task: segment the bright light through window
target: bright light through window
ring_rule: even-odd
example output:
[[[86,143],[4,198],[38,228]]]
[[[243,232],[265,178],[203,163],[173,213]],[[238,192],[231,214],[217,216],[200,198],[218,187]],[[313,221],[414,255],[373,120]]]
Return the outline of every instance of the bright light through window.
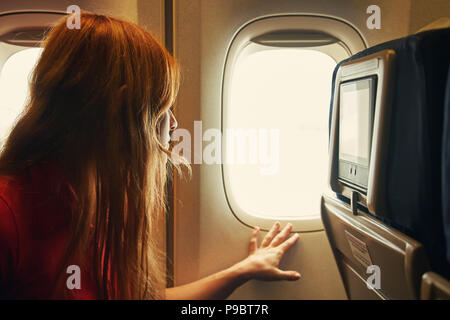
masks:
[[[2,146],[17,118],[21,113],[29,95],[29,77],[43,49],[41,48],[30,48],[18,52],[12,55],[5,63],[1,71],[0,76],[0,147]]]
[[[316,50],[293,49],[272,49],[259,51],[248,55],[243,55],[238,59],[233,71],[230,96],[230,102],[224,122],[225,129],[246,129],[271,128],[279,130],[279,152],[278,169],[275,174],[262,174],[260,165],[250,164],[225,164],[229,188],[227,192],[243,211],[255,216],[278,218],[317,218],[320,213],[320,197],[327,187],[328,155],[328,119],[332,74],[337,63],[329,56]]]

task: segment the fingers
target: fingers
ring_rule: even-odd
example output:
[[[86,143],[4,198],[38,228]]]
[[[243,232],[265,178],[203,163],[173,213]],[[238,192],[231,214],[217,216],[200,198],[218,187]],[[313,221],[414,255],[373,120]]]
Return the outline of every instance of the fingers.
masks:
[[[280,249],[282,250],[283,254],[293,245],[295,244],[295,242],[299,239],[299,235],[300,234],[296,233],[293,235],[285,241],[280,245]]]
[[[280,224],[279,222],[276,222],[269,231],[264,238],[261,244],[261,247],[266,247],[270,244],[272,240],[276,235],[279,232]]]
[[[249,250],[250,254],[251,254],[255,252],[257,248],[257,241],[259,230],[260,230],[259,227],[255,227],[252,234],[250,239]]]
[[[300,273],[299,273],[296,271],[287,271],[279,270],[278,268],[278,276],[280,279],[281,280],[285,280],[292,281],[299,280],[301,277]]]
[[[292,224],[288,223],[282,231],[274,238],[270,244],[270,246],[275,247],[282,243],[292,230]]]

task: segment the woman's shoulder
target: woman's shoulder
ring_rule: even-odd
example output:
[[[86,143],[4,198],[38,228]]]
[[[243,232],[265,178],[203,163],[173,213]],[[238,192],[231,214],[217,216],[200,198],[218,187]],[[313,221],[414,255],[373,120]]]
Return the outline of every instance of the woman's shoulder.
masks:
[[[14,224],[14,215],[13,211],[11,207],[14,190],[15,179],[11,177],[7,176],[0,176],[0,236],[2,240],[5,240],[5,237],[10,238],[12,233],[15,232]]]
[[[15,175],[10,175],[2,174],[0,177],[0,199],[3,204],[8,206],[10,210],[14,202],[14,200],[21,191],[23,187],[20,182],[20,177]]]
[[[30,192],[50,192],[57,185],[67,184],[67,178],[58,162],[54,160],[47,160],[47,161],[34,164],[10,173],[0,173],[0,195],[3,193],[7,194],[13,192],[13,193]]]
[[[15,189],[11,186],[15,181],[10,177],[0,176],[0,236],[5,236],[5,234],[10,234],[14,228],[12,228],[13,224],[14,217],[13,216],[13,212],[11,206],[11,193]]]
[[[47,162],[34,165],[26,168],[17,173],[0,175],[0,198],[18,220],[35,220],[39,224],[40,219],[46,220],[51,219],[53,215],[61,218],[60,210],[66,212],[69,199],[67,197],[68,182],[58,165],[53,162]]]
[[[11,190],[13,190],[11,187],[15,180],[10,177],[0,176],[0,297],[5,295],[4,290],[11,285],[11,275],[15,274],[16,268],[17,270],[19,237],[18,233],[16,220],[10,204]]]
[[[61,184],[63,179],[61,175],[55,167],[40,164],[26,169],[17,174],[0,175],[0,299],[2,295],[2,287],[7,288],[10,295],[24,297],[32,297],[47,296],[49,279],[54,278],[57,271],[56,263],[62,256],[65,243],[69,230],[69,211],[66,202],[66,198],[60,196],[53,186]]]

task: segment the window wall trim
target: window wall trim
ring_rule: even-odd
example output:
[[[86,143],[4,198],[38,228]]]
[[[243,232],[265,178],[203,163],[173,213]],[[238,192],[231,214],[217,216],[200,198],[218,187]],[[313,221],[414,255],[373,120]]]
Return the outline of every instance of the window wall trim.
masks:
[[[61,18],[68,13],[62,11],[46,10],[22,10],[18,11],[13,11],[0,13],[0,41],[3,42],[25,47],[33,47],[40,46],[42,38],[35,38],[40,35],[43,35]],[[16,39],[17,35],[20,35],[20,39]]]

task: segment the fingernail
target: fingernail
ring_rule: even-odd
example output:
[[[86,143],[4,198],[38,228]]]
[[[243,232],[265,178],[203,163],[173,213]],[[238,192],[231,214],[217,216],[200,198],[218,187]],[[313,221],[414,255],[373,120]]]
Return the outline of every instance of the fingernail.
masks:
[[[301,278],[301,275],[299,273],[295,273],[292,278],[293,280],[297,280]]]

